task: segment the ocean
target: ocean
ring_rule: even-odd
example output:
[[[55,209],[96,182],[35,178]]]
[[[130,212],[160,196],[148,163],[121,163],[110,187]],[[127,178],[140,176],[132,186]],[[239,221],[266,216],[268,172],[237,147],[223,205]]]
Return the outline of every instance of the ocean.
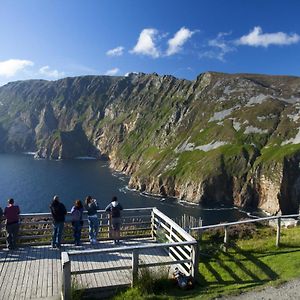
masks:
[[[87,195],[91,195],[96,198],[101,210],[110,202],[112,196],[117,196],[124,208],[152,207],[156,207],[172,218],[178,218],[185,214],[197,217],[201,217],[205,225],[218,223],[228,221],[235,221],[247,216],[247,213],[233,207],[215,207],[205,208],[200,205],[193,205],[182,202],[172,198],[161,198],[148,195],[142,194],[137,191],[132,191],[127,188],[129,177],[123,174],[116,172],[109,168],[109,163],[105,161],[85,159],[59,160],[61,161],[49,160],[38,160],[33,158],[33,155],[23,154],[0,154],[0,206],[3,208],[6,204],[8,198],[15,198],[15,203],[19,205],[22,213],[49,212],[49,205],[54,195],[58,195],[69,211],[76,199],[84,200]]]

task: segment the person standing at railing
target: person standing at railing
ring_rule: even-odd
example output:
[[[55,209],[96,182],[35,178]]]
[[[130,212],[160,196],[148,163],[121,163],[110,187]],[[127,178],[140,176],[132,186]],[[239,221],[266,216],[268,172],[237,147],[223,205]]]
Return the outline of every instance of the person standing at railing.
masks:
[[[76,200],[71,210],[72,221],[74,240],[74,244],[77,246],[81,245],[80,244],[81,236],[81,232],[83,224],[82,215],[83,217],[83,206],[81,201],[80,200]]]
[[[52,247],[55,248],[60,248],[61,246],[61,240],[63,232],[65,219],[65,215],[67,214],[67,211],[63,203],[61,203],[58,196],[56,196],[58,195],[54,196],[53,200],[50,206],[50,210],[53,218],[53,228],[52,243]]]
[[[91,244],[96,244],[97,242],[97,236],[99,228],[99,221],[97,211],[99,208],[96,199],[94,199],[90,196],[87,196],[85,202],[85,209],[87,210],[87,214],[89,227],[89,239]]]
[[[105,209],[105,211],[110,213],[111,222],[112,230],[112,236],[114,240],[114,244],[119,244],[120,242],[120,237],[121,217],[121,210],[123,210],[123,208],[119,202],[116,196],[114,196],[111,201],[111,202]]]
[[[6,220],[7,241],[7,248],[10,250],[15,249],[19,230],[19,219],[20,211],[19,206],[15,205],[14,204],[14,199],[10,198],[8,201],[8,205],[4,210],[4,216]]]

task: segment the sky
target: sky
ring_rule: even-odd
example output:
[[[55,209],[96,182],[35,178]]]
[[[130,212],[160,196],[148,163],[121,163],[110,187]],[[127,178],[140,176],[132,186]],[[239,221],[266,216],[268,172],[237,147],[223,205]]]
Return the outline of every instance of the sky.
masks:
[[[171,75],[192,80],[202,73],[208,71],[231,73],[256,73],[300,76],[300,1],[294,0],[158,0],[0,0],[0,86],[11,81],[29,79],[39,79],[56,80],[64,77],[84,75],[99,75],[124,76],[131,72],[157,73],[161,75]]]

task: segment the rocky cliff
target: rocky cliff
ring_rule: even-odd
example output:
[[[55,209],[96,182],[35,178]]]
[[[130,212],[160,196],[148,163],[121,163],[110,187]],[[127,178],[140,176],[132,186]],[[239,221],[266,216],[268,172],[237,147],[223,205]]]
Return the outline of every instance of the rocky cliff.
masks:
[[[38,157],[61,159],[83,156],[108,157],[113,168],[131,175],[130,186],[139,190],[164,196],[168,195],[192,202],[213,205],[225,204],[264,209],[271,213],[298,213],[300,190],[300,77],[241,74],[229,74],[206,72],[193,81],[177,79],[171,76],[160,76],[156,74],[132,74],[127,77],[89,76],[70,78],[54,81],[35,80],[12,82],[0,88],[0,152],[36,151]]]

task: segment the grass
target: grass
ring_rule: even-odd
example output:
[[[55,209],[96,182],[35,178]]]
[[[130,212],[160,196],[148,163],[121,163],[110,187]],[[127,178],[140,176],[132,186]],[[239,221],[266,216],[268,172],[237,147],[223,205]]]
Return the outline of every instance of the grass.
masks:
[[[231,231],[231,243],[225,252],[222,242],[223,237],[221,232],[210,233],[204,234],[201,244],[199,269],[200,273],[200,283],[193,289],[188,291],[180,290],[172,281],[164,281],[159,288],[159,293],[146,293],[137,287],[117,296],[115,299],[194,299],[209,300],[221,295],[236,294],[256,288],[261,288],[267,285],[276,285],[300,276],[300,227],[296,228],[282,229],[281,247],[276,249],[275,242],[276,234],[273,228],[265,227],[253,227],[244,230],[245,234],[239,236],[239,240],[234,241],[236,231]]]
[[[77,278],[73,278],[72,282],[71,283],[71,300],[81,300],[84,294],[85,287],[81,286],[76,279]]]

